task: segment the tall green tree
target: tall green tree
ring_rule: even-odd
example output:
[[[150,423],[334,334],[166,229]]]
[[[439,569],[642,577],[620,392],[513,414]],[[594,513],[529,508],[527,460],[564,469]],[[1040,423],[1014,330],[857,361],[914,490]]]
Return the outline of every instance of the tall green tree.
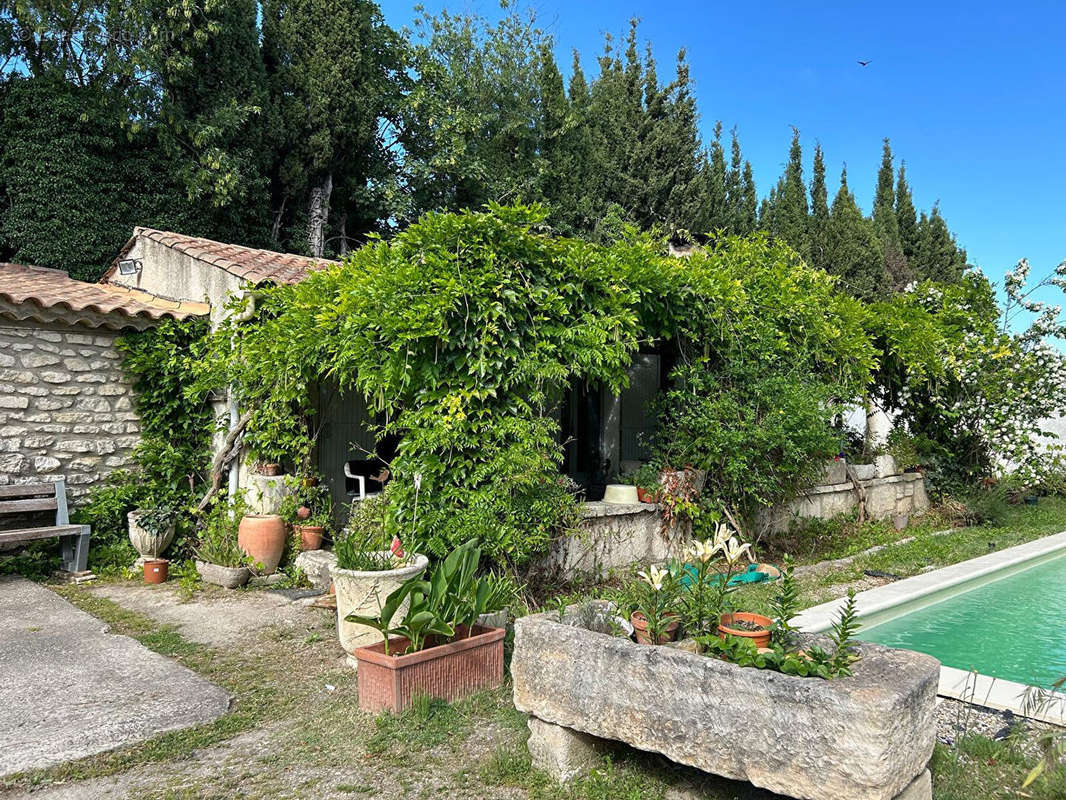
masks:
[[[946,283],[958,283],[967,267],[966,251],[959,247],[935,204],[928,214],[923,212],[918,224],[918,241],[914,261],[914,269],[918,278]]]
[[[807,189],[803,181],[802,150],[799,130],[794,128],[784,174],[780,178],[775,189],[769,196],[765,215],[760,220],[760,224],[774,235],[784,240],[805,258],[809,257],[810,247],[808,232],[808,216]]]
[[[390,216],[396,164],[386,136],[392,138],[405,76],[405,50],[399,35],[386,25],[377,4],[366,0],[265,0],[263,7],[263,53],[269,76],[274,143],[273,237],[279,241],[283,229],[293,217],[306,222],[306,229],[289,246],[319,257],[329,250],[343,253],[350,242],[377,228]]]
[[[839,276],[846,291],[861,299],[872,299],[880,297],[885,290],[887,280],[880,240],[871,221],[862,214],[848,186],[846,167],[841,172],[840,186],[831,208],[828,229],[828,262],[831,273]]]
[[[894,289],[900,289],[910,281],[910,274],[902,248],[896,213],[893,159],[889,139],[885,138],[883,142],[882,159],[878,174],[872,217],[875,229],[881,242],[886,272]]]
[[[824,154],[820,145],[816,143],[813,162],[813,175],[810,192],[811,196],[811,212],[809,226],[809,257],[811,266],[831,272],[829,261],[829,233],[830,213],[828,200]]]
[[[917,217],[912,195],[906,176],[905,163],[901,162],[897,177],[895,197],[895,213],[902,252],[908,264],[914,259],[918,242],[918,228]]]

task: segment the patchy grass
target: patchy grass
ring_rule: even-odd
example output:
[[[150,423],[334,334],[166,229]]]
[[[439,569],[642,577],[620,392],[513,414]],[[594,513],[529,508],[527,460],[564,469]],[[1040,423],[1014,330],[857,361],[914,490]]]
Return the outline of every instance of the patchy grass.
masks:
[[[1066,796],[1066,766],[1038,780],[1024,789],[1020,788],[1036,759],[1023,750],[1024,742],[1012,736],[1002,741],[995,741],[984,736],[971,734],[960,738],[954,747],[937,744],[931,766],[934,779],[934,800],[1003,800],[1020,797],[1035,800],[1060,800]]]

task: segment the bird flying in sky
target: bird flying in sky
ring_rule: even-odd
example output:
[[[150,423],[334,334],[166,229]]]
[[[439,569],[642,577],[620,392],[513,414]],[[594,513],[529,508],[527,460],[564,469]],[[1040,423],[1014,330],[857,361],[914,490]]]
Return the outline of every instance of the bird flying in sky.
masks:
[[[864,67],[866,67],[870,62],[871,64],[871,60],[858,60],[858,64]]]

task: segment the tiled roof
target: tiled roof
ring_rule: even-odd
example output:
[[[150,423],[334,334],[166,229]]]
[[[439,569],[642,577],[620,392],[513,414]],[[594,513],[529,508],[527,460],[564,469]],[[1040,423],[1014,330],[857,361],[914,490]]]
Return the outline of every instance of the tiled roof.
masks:
[[[67,318],[71,321],[86,322],[88,313],[110,317],[109,327],[121,327],[125,321],[139,328],[152,321],[167,317],[180,320],[192,316],[206,315],[210,309],[206,303],[180,302],[163,299],[142,291],[112,284],[87,283],[70,278],[66,272],[40,267],[0,263],[0,299],[20,309],[19,318],[33,317],[43,319],[41,312],[48,311],[48,318]]]
[[[266,282],[293,284],[304,280],[311,272],[337,262],[218,242],[208,239],[141,227],[136,227],[132,238],[120,254],[118,259],[124,258],[139,237],[151,240],[204,262],[209,263],[229,273],[255,284]],[[108,280],[117,268],[117,259],[103,279]]]

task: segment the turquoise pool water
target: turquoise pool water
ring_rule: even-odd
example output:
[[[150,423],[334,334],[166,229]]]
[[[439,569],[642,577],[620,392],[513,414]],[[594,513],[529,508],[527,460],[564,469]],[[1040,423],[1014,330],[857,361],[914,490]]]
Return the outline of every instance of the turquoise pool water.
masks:
[[[1066,555],[1054,559],[934,604],[860,631],[859,638],[870,642],[927,653],[937,658],[945,665],[1024,684],[1049,688],[1053,682],[1066,675]]]

